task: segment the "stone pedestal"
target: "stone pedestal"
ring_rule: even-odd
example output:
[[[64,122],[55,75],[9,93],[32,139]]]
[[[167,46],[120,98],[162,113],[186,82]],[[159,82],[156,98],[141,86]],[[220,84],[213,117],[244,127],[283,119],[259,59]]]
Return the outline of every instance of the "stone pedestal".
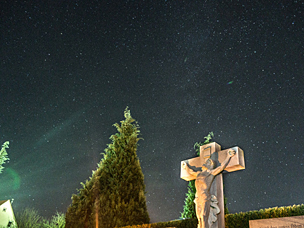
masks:
[[[266,219],[250,220],[249,223],[249,227],[252,228],[304,228],[304,216],[295,216],[291,217],[287,217],[277,218]]]

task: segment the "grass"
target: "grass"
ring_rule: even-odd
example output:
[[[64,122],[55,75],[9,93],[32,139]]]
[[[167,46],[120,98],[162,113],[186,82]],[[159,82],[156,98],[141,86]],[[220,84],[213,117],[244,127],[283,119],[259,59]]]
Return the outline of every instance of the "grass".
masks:
[[[64,228],[65,226],[65,215],[62,213],[57,212],[50,220],[46,219],[39,215],[37,211],[31,208],[27,208],[23,211],[15,214],[16,221],[18,226],[18,228]]]

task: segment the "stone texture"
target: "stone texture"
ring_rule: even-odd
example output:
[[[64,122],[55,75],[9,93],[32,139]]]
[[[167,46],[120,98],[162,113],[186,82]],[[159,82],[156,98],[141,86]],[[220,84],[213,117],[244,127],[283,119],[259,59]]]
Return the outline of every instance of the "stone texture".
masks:
[[[188,163],[194,171],[195,166],[199,171],[201,166],[205,163],[208,158],[211,158],[215,163],[217,168],[223,163],[227,156],[228,149],[221,151],[221,147],[218,143],[213,142],[200,147],[200,156],[198,157],[182,161],[181,164],[181,175],[180,173],[181,178],[188,181],[196,179],[195,176],[191,175],[187,170],[183,169],[182,164],[184,162]],[[215,195],[218,201],[218,206],[221,212],[217,216],[217,220],[210,228],[225,228],[224,209],[223,184],[222,174],[218,174],[215,178],[211,187],[210,191],[211,195]],[[234,147],[232,148],[236,153],[230,160],[228,164],[225,169],[227,172],[231,172],[239,170],[245,169],[244,152],[238,147]]]
[[[292,217],[274,218],[268,219],[250,220],[249,223],[249,227],[252,228],[304,228],[304,216],[294,216]]]
[[[227,151],[230,149],[222,150],[221,152],[221,148],[220,145],[214,142],[205,145],[200,147],[200,157],[198,157],[182,161],[181,162],[181,172],[180,177],[185,180],[187,181],[194,180],[195,178],[182,168],[182,162],[188,161],[190,166],[201,167],[201,166],[207,159],[211,157],[217,164],[215,165],[219,166],[225,159],[227,155]],[[236,154],[231,159],[229,163],[225,169],[225,171],[230,172],[236,171],[240,170],[245,169],[244,153],[242,149],[238,147],[232,147],[234,148],[229,148],[235,150]],[[214,153],[215,151],[219,153]]]

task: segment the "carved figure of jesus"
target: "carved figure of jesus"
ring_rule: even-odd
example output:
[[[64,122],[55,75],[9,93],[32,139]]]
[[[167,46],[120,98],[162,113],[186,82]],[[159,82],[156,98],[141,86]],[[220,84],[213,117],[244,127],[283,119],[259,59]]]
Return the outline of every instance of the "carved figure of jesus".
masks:
[[[195,203],[196,205],[196,213],[198,221],[198,228],[209,228],[208,220],[210,211],[211,198],[210,189],[214,179],[215,179],[215,176],[219,174],[225,169],[229,162],[231,157],[235,156],[235,152],[232,148],[227,151],[227,158],[223,161],[221,165],[215,168],[215,164],[213,160],[209,158],[202,166],[202,171],[195,171],[189,166],[188,161],[182,163],[182,168],[187,170],[190,174],[196,177],[195,183],[196,189]]]

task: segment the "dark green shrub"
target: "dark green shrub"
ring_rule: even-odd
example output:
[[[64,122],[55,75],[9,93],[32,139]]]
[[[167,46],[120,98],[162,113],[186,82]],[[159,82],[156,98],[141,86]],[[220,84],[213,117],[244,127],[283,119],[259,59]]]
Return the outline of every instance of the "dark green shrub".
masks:
[[[196,218],[193,218],[189,219],[182,219],[173,221],[165,222],[160,222],[156,223],[139,225],[128,226],[120,227],[123,228],[165,228],[169,227],[184,228],[196,228],[198,223]]]

